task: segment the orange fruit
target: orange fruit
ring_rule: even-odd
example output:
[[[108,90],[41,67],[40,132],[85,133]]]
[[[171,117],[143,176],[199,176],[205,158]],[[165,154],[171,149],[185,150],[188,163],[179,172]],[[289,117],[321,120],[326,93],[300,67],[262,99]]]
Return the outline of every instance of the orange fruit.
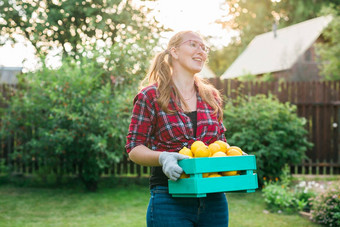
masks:
[[[232,146],[228,148],[226,152],[227,156],[238,156],[242,155],[242,151],[239,147],[235,146]]]
[[[221,172],[221,175],[226,176],[231,176],[238,175],[238,171],[224,171],[226,172]]]
[[[211,157],[223,157],[227,156],[224,152],[220,151],[217,152],[211,155]]]
[[[216,144],[220,145],[221,148],[223,152],[226,152],[227,150],[230,146],[228,143],[221,140],[218,140],[213,143],[218,143]]]
[[[191,146],[191,151],[193,154],[194,156],[195,154],[195,153],[198,148],[203,146],[203,147],[207,146],[201,141],[195,141]]]
[[[213,143],[209,145],[208,148],[210,152],[211,156],[212,155],[217,152],[222,151],[220,145],[217,144],[217,143]]]
[[[186,147],[184,147],[178,152],[181,154],[191,157],[193,157],[193,155],[190,149]]]
[[[205,146],[201,146],[197,148],[194,154],[194,155],[196,158],[199,157],[208,157],[210,156],[210,152],[207,146],[203,145]]]

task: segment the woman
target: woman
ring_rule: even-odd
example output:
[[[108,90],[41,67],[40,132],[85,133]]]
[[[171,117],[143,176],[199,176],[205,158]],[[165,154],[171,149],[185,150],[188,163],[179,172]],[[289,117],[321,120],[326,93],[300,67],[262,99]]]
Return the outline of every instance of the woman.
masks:
[[[220,140],[226,141],[224,136],[225,128],[222,122],[221,98],[219,92],[212,86],[196,76],[202,69],[208,55],[209,49],[204,43],[199,34],[191,31],[184,31],[176,34],[170,39],[167,49],[156,56],[147,76],[144,80],[148,85],[140,91],[134,100],[134,107],[128,134],[126,148],[131,160],[138,164],[145,166],[151,166],[150,188],[151,196],[147,212],[147,226],[228,226],[228,205],[224,193],[213,193],[204,198],[173,198],[168,192],[168,179],[176,181],[183,171],[177,161],[188,157],[177,153],[185,146],[190,147],[194,141],[200,140],[207,144]]]

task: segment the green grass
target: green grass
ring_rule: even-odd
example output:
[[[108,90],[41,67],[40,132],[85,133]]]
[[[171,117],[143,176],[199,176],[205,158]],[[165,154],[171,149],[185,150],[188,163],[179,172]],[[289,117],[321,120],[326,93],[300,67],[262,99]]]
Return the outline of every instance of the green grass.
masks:
[[[21,227],[32,226],[36,227],[59,226],[97,226],[101,227],[110,226],[118,226],[137,227],[146,226],[145,222],[145,218],[149,197],[149,192],[147,184],[139,182],[138,184],[132,183],[128,181],[116,181],[116,183],[102,185],[96,193],[85,192],[81,187],[37,188],[29,186],[20,187],[7,183],[0,186],[0,226],[11,227]],[[258,226],[265,227],[279,226],[296,227],[319,226],[302,217],[297,214],[288,214],[269,213],[267,214],[263,212],[266,208],[260,191],[255,193],[245,194],[235,193],[227,194],[229,204],[230,218],[229,226],[234,227]]]

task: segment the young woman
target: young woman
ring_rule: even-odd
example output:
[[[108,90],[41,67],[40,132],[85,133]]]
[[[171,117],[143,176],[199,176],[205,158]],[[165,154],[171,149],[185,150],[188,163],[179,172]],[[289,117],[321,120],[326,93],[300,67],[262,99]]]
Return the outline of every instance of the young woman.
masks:
[[[222,110],[220,93],[211,85],[196,76],[202,69],[207,57],[209,50],[200,35],[191,31],[184,31],[176,34],[171,38],[166,49],[156,56],[147,76],[143,82],[148,84],[137,95],[134,100],[134,106],[127,140],[126,149],[131,160],[138,164],[145,166],[151,166],[150,188],[151,196],[147,212],[147,226],[207,226],[211,227],[222,226],[228,226],[228,204],[224,193],[212,193],[203,198],[173,198],[168,192],[168,179],[176,181],[183,171],[177,161],[188,157],[177,153],[185,146],[190,147],[194,141],[199,140],[209,144],[217,140],[225,140],[225,128],[222,122]]]

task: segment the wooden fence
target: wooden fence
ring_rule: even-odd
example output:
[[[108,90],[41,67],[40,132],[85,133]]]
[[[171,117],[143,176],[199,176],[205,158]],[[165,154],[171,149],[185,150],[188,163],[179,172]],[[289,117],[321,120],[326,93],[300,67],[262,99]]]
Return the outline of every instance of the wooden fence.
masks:
[[[308,150],[306,154],[309,159],[304,161],[300,166],[292,166],[292,172],[296,173],[315,174],[340,174],[340,81],[326,82],[316,81],[294,82],[242,82],[235,80],[226,80],[212,79],[211,82],[229,99],[234,99],[240,95],[248,95],[253,96],[257,94],[273,94],[282,102],[289,102],[297,106],[297,112],[300,117],[306,118],[307,122],[306,126],[309,133],[309,139],[314,145],[312,149]]]
[[[299,174],[340,174],[340,81],[332,82],[321,82],[317,81],[309,82],[242,82],[235,80],[227,80],[211,79],[210,81],[228,98],[233,99],[240,95],[272,94],[278,97],[281,102],[289,102],[297,106],[298,115],[307,119],[307,129],[309,133],[309,140],[314,143],[313,148],[307,151],[308,160],[305,160],[302,164],[295,166],[291,166],[292,173]],[[134,175],[141,176],[149,173],[149,168],[136,165],[124,157],[121,163],[113,165],[112,167],[105,170],[105,175]],[[39,167],[36,162],[28,166],[21,163],[13,162],[14,171],[21,173],[34,173]],[[0,148],[0,159],[8,159],[8,155],[13,151],[15,141],[2,141]],[[9,90],[0,85],[0,92],[8,96]]]

